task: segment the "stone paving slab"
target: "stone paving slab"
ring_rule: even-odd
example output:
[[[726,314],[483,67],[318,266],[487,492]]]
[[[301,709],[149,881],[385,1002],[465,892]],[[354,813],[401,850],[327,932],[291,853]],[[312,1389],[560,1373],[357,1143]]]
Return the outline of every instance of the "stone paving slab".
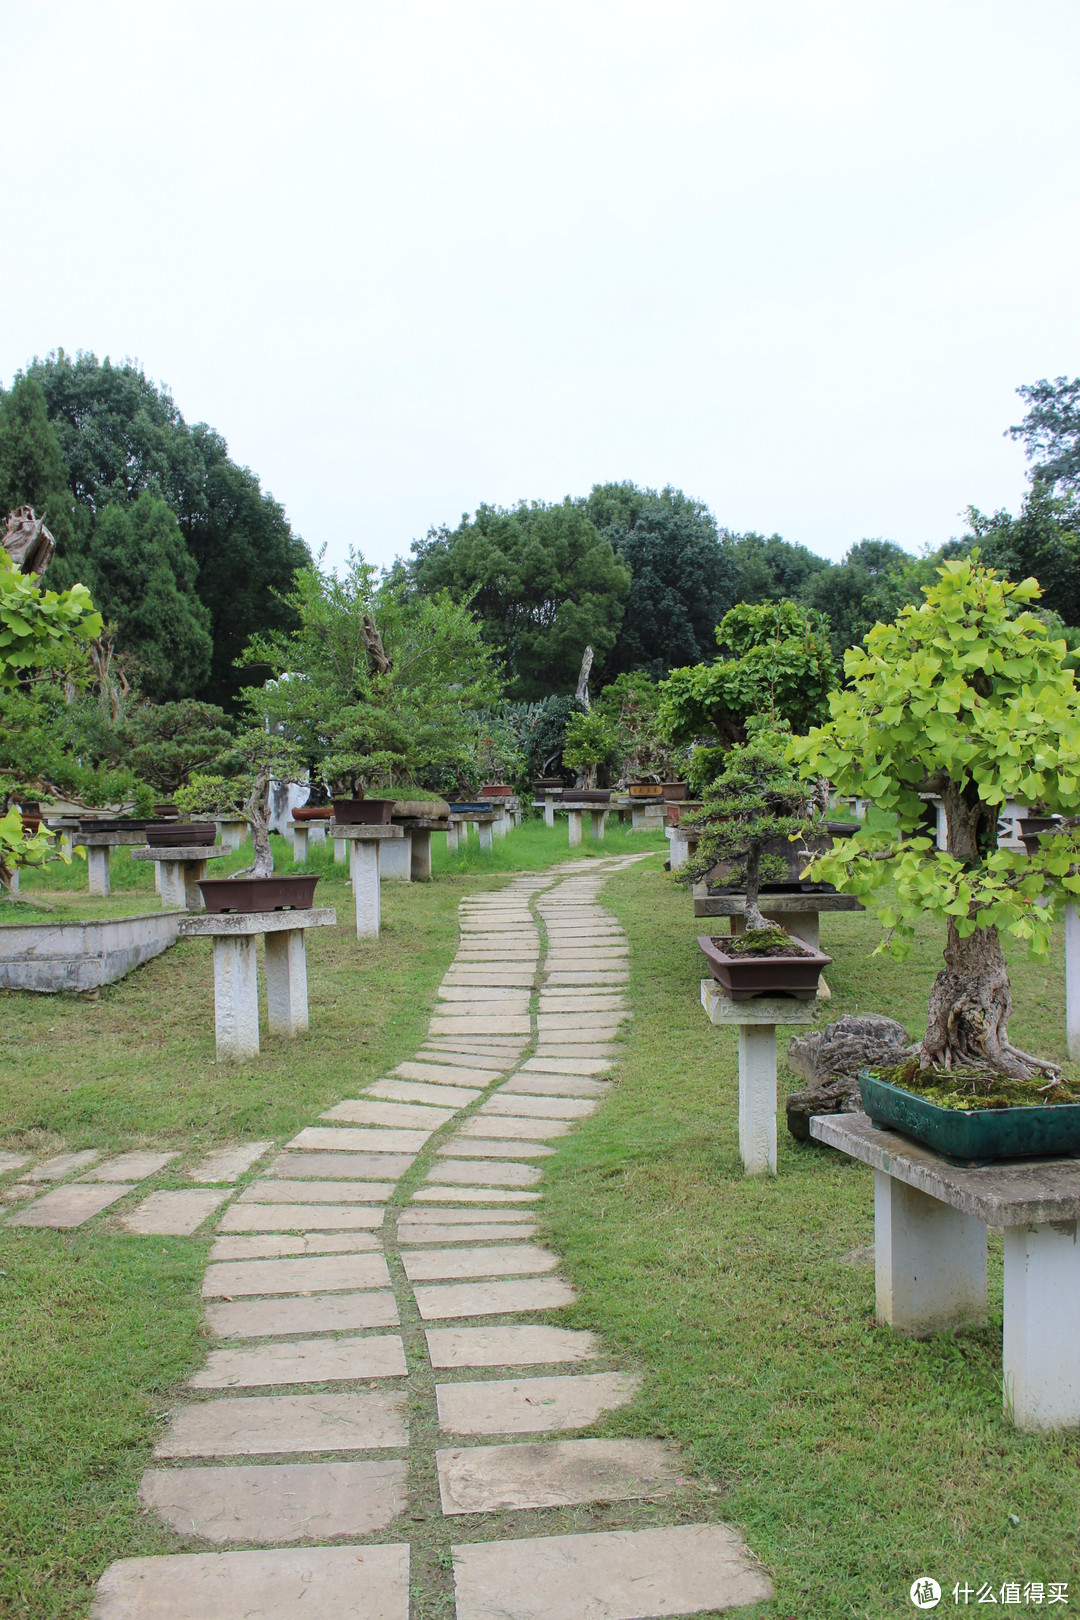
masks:
[[[482,1089],[443,1084],[442,1086],[402,1080],[380,1080],[370,1087],[368,1095],[390,1101],[417,1103],[435,1103],[441,1100],[445,1106],[456,1109],[467,1106],[482,1096]]]
[[[546,983],[549,987],[556,986],[587,985],[611,985],[628,983],[629,978],[629,969],[597,969],[593,970],[573,969],[561,969],[553,972],[549,967],[546,973]]]
[[[611,1058],[569,1057],[565,1058],[543,1055],[538,1051],[537,1055],[529,1060],[522,1066],[523,1072],[535,1072],[565,1074],[577,1074],[583,1077],[589,1077],[604,1073],[611,1068]]]
[[[484,1242],[506,1239],[518,1240],[534,1236],[538,1229],[535,1223],[518,1225],[508,1224],[486,1226],[478,1225],[453,1226],[444,1224],[436,1224],[399,1227],[398,1239],[402,1246],[442,1243]]]
[[[77,1171],[85,1170],[102,1156],[98,1150],[83,1150],[78,1152],[66,1153],[54,1156],[37,1164],[27,1175],[25,1179],[32,1182],[37,1182],[58,1180]]]
[[[455,1083],[482,1084],[490,1083],[491,1074],[510,1066],[524,1048],[524,1043],[516,1043],[512,1050],[492,1050],[486,1043],[471,1043],[444,1041],[428,1041],[414,1057],[413,1062],[447,1068],[472,1068],[487,1075],[486,1081],[459,1081]]]
[[[13,1203],[38,1196],[42,1190],[41,1184],[19,1182],[9,1185],[0,1192],[0,1198],[5,1202]]]
[[[415,1154],[421,1149],[431,1130],[386,1129],[342,1126],[338,1127],[306,1127],[285,1146],[290,1149],[321,1151],[359,1151]]]
[[[269,1259],[214,1263],[209,1266],[202,1282],[202,1296],[206,1298],[336,1291],[390,1287],[390,1280],[385,1258],[380,1254],[367,1253],[310,1257]]]
[[[310,1254],[366,1252],[380,1249],[381,1239],[369,1231],[351,1232],[315,1232],[302,1234],[272,1233],[217,1237],[212,1244],[209,1257],[212,1262],[295,1256]]]
[[[434,1220],[444,1225],[497,1224],[512,1221],[527,1222],[533,1220],[533,1213],[528,1211],[516,1216],[513,1211],[465,1211],[453,1208],[438,1209],[434,1208],[417,1211],[406,1208],[401,1213],[398,1224],[399,1232],[419,1223],[429,1223]]]
[[[393,1073],[403,1078],[434,1084],[444,1083],[459,1086],[466,1080],[475,1080],[481,1088],[490,1085],[492,1077],[513,1064],[500,1062],[494,1067],[481,1068],[473,1065],[456,1065],[449,1063],[432,1063],[410,1062],[399,1064]]]
[[[567,1120],[585,1118],[595,1112],[598,1105],[594,1100],[564,1097],[496,1093],[484,1102],[474,1117],[482,1119],[488,1115]]]
[[[441,1000],[451,1003],[474,1000],[477,994],[482,992],[485,1000],[508,1008],[528,1010],[529,1002],[528,991],[509,986],[488,986],[478,987],[453,985],[444,981],[437,993]]]
[[[499,988],[518,988],[531,986],[533,975],[531,970],[511,967],[486,969],[478,968],[456,968],[450,967],[442,983],[447,986],[472,986]]]
[[[409,1620],[409,1545],[364,1546],[344,1546],[171,1555],[125,1559],[109,1565],[99,1582],[90,1620]]]
[[[384,1529],[408,1505],[405,1484],[406,1463],[396,1458],[359,1461],[230,1467],[201,1466],[147,1471],[140,1485],[139,1498],[178,1533],[218,1543],[232,1541],[288,1542],[320,1538],[367,1535]]]
[[[425,1329],[429,1359],[433,1368],[442,1369],[465,1367],[544,1365],[593,1359],[601,1352],[593,1333],[542,1325],[505,1325],[500,1326],[435,1329]]]
[[[228,1397],[181,1404],[174,1412],[167,1431],[153,1451],[156,1458],[244,1456],[404,1447],[409,1441],[404,1414],[405,1396],[385,1391],[354,1393]]]
[[[414,1161],[415,1155],[372,1154],[323,1152],[319,1153],[282,1153],[272,1160],[266,1171],[266,1175],[284,1178],[299,1178],[357,1180],[388,1178],[397,1179],[409,1169]]]
[[[203,1367],[187,1381],[192,1389],[228,1389],[359,1380],[407,1376],[403,1343],[397,1334],[346,1338],[301,1340],[267,1343],[254,1348],[211,1350]]]
[[[606,1010],[595,1011],[583,1010],[567,1014],[539,1012],[537,1021],[538,1035],[562,1035],[568,1032],[590,1032],[587,1037],[592,1040],[613,1038],[622,1021],[619,1015]]]
[[[29,1162],[29,1155],[0,1152],[0,1176],[22,1168]]]
[[[573,1440],[446,1449],[436,1453],[443,1512],[447,1515],[577,1505],[594,1502],[645,1499],[671,1494],[685,1466],[674,1449],[654,1440]]]
[[[206,1322],[217,1336],[235,1338],[280,1337],[323,1332],[343,1332],[398,1325],[399,1319],[394,1293],[371,1291],[346,1295],[246,1300],[208,1305],[205,1312]]]
[[[536,1143],[507,1141],[465,1137],[458,1134],[436,1149],[436,1156],[474,1156],[483,1158],[518,1159],[529,1159],[553,1154],[556,1149]]]
[[[558,1072],[565,1068],[566,1072],[586,1074],[592,1072],[592,1065],[599,1064],[601,1072],[607,1071],[622,1048],[614,1044],[556,1043],[548,1036],[538,1043],[534,1054],[537,1064],[537,1069],[546,1072]]]
[[[318,1181],[305,1179],[291,1180],[282,1177],[275,1179],[259,1179],[249,1185],[241,1194],[237,1202],[242,1205],[257,1203],[321,1203],[352,1204],[382,1202],[391,1196],[395,1184],[391,1182],[356,1182],[345,1180]]]
[[[575,1014],[579,1012],[605,1012],[617,1017],[628,1014],[630,1009],[625,997],[614,993],[595,993],[580,986],[581,994],[541,992],[538,1005],[538,1013],[540,1017]]]
[[[503,1033],[527,1037],[532,1033],[530,1019],[526,1016],[500,1016],[461,1018],[443,1017],[436,1015],[429,1021],[428,1032],[431,1037],[478,1036]]]
[[[516,1094],[602,1098],[610,1091],[610,1083],[580,1076],[530,1072],[518,1073],[505,1082],[501,1089],[502,1093],[512,1095]]]
[[[346,1099],[319,1115],[322,1120],[382,1126],[396,1126],[419,1130],[435,1130],[452,1118],[455,1110],[451,1107],[436,1108],[399,1102],[359,1099]]]
[[[466,1138],[521,1139],[550,1139],[567,1133],[571,1128],[570,1122],[550,1119],[500,1116],[489,1114],[482,1117],[478,1114],[464,1121],[460,1128],[459,1135]]]
[[[538,1184],[542,1174],[540,1169],[526,1163],[509,1162],[489,1163],[483,1159],[463,1160],[446,1158],[438,1160],[425,1177],[425,1182],[467,1187],[529,1187]]]
[[[384,1206],[367,1206],[272,1204],[234,1205],[224,1212],[218,1230],[223,1233],[264,1232],[280,1232],[374,1230],[382,1226],[384,1217]]]
[[[630,1402],[640,1386],[640,1378],[618,1372],[594,1373],[479,1381],[435,1385],[440,1426],[444,1432],[463,1434],[509,1434],[542,1433],[589,1427],[605,1412]]]
[[[522,1242],[488,1247],[412,1251],[401,1257],[409,1282],[538,1274],[551,1271],[559,1264],[559,1256],[534,1244]]]
[[[130,1212],[121,1218],[123,1226],[132,1233],[143,1235],[192,1235],[229,1196],[228,1190],[186,1189],[175,1191],[158,1191],[151,1194]]]
[[[491,1188],[459,1187],[443,1184],[438,1186],[423,1187],[413,1194],[413,1202],[436,1202],[441,1199],[461,1203],[531,1203],[540,1196],[537,1192]]]
[[[647,1617],[691,1615],[755,1604],[773,1597],[772,1584],[750,1558],[741,1537],[724,1525],[704,1525],[654,1529],[495,1541],[453,1547],[457,1620],[504,1620],[511,1611],[516,1620],[643,1620]]]
[[[259,1141],[243,1143],[211,1153],[185,1173],[188,1179],[202,1183],[225,1182],[234,1182],[273,1147],[273,1141]]]
[[[416,1302],[423,1320],[430,1321],[557,1309],[573,1303],[576,1295],[569,1285],[559,1279],[549,1278],[486,1282],[420,1285],[414,1287]]]
[[[136,1181],[146,1179],[158,1173],[170,1162],[180,1156],[177,1152],[158,1152],[138,1150],[119,1155],[106,1161],[78,1178],[84,1182],[113,1182]]]
[[[31,1205],[8,1218],[6,1224],[12,1226],[45,1227],[59,1229],[69,1229],[77,1227],[136,1189],[136,1183],[98,1185],[72,1184],[52,1189]]]

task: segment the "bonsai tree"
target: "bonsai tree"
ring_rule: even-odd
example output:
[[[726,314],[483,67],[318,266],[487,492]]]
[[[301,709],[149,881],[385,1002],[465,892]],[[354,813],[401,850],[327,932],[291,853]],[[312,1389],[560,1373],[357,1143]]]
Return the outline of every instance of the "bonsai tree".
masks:
[[[758,909],[761,882],[788,876],[789,862],[774,849],[778,841],[824,832],[823,799],[819,785],[806,781],[785,761],[783,750],[785,738],[765,722],[751,723],[751,742],[732,748],[726,756],[725,767],[709,788],[699,816],[691,824],[700,833],[694,858],[679,868],[676,881],[695,882],[706,876],[719,862],[733,863],[742,880],[745,896],[746,931],[775,930]]]
[[[922,606],[905,606],[891,625],[878,624],[844,659],[848,686],[830,695],[831,720],[791,744],[790,757],[805,770],[826,774],[841,794],[854,794],[871,803],[864,827],[813,864],[814,874],[864,898],[891,884],[876,913],[889,934],[879,948],[906,955],[916,919],[929,915],[946,928],[944,963],[932,987],[919,1059],[921,1068],[969,1066],[1026,1079],[1055,1067],[1016,1048],[1009,1039],[1010,983],[999,935],[1001,929],[1025,941],[1036,957],[1047,953],[1056,901],[1080,891],[1080,840],[1070,833],[1055,835],[1036,859],[996,849],[996,824],[1006,799],[1013,797],[1069,814],[1080,806],[1080,696],[1071,670],[1063,667],[1064,646],[1028,608],[1041,594],[1036,579],[1012,584],[979,562],[978,553],[943,565]],[[924,832],[924,795],[940,795],[946,812],[947,848],[941,852]]]
[[[619,738],[614,725],[597,707],[588,714],[575,714],[567,725],[562,755],[564,765],[579,776],[578,786],[584,789],[595,788],[598,767],[605,765],[614,765],[620,757]]]
[[[174,796],[181,813],[199,816],[243,815],[251,830],[254,857],[251,866],[231,876],[270,877],[275,869],[270,841],[270,810],[269,797],[271,781],[283,784],[304,780],[306,774],[302,759],[294,745],[281,735],[252,726],[236,738],[222,762],[236,771],[233,775],[195,774]]]
[[[615,754],[623,776],[650,776],[669,772],[674,759],[662,733],[659,722],[660,688],[643,671],[622,674],[602,690],[592,711],[608,722],[615,735]]]

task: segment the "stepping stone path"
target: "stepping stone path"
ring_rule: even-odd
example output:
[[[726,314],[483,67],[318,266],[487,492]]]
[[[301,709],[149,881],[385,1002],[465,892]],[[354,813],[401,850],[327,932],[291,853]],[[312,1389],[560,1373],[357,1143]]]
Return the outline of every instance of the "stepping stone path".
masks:
[[[597,902],[605,875],[640,857],[570,862],[552,876],[517,876],[501,890],[461,902],[461,947],[443,981],[424,1047],[358,1097],[344,1098],[300,1132],[235,1196],[233,1186],[273,1145],[257,1142],[211,1155],[186,1175],[211,1186],[153,1193],[123,1219],[132,1232],[190,1231],[216,1212],[217,1229],[203,1286],[208,1355],[175,1402],[141,1486],[141,1500],[190,1550],[113,1562],[100,1578],[91,1615],[97,1620],[403,1620],[414,1614],[450,1614],[451,1590],[458,1620],[638,1620],[750,1606],[773,1596],[770,1582],[736,1532],[717,1522],[688,1523],[702,1500],[676,1449],[652,1438],[600,1438],[586,1432],[635,1398],[640,1379],[612,1365],[595,1334],[558,1325],[558,1313],[579,1298],[536,1232],[540,1181],[559,1140],[602,1106],[627,1004],[628,948],[620,927]],[[8,1219],[24,1224],[74,1222],[80,1200],[119,1201],[141,1176],[116,1179],[136,1153],[100,1164],[98,1155],[70,1155],[56,1176],[82,1173]],[[584,1507],[595,1533],[578,1534]]]

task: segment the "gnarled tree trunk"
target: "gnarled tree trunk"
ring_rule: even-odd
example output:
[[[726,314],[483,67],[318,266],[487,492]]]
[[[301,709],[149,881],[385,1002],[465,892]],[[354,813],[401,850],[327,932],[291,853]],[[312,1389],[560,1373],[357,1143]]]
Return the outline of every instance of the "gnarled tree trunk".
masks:
[[[759,909],[760,870],[761,850],[760,844],[753,844],[746,856],[744,912],[746,930],[763,929],[771,926]]]

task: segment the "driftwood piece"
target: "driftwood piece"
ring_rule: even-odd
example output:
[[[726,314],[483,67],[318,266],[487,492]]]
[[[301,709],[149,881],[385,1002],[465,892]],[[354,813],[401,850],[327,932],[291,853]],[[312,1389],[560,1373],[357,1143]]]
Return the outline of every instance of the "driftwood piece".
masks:
[[[576,691],[576,699],[583,704],[587,712],[591,709],[588,685],[589,678],[594,659],[594,654],[591,645],[586,645],[579,673]]]
[[[859,1111],[861,1104],[857,1077],[860,1070],[873,1066],[892,1066],[900,1062],[909,1050],[907,1033],[899,1023],[882,1015],[844,1015],[841,1019],[807,1035],[793,1037],[787,1049],[787,1065],[807,1083],[807,1088],[788,1097],[786,1107],[789,1132],[797,1141],[809,1140],[809,1118],[822,1114]]]
[[[23,505],[9,514],[1,542],[23,574],[40,576],[46,569],[54,554],[56,541],[42,519],[38,518],[31,505]]]
[[[392,670],[392,662],[385,651],[381,636],[370,614],[365,612],[363,616],[363,631],[370,673],[375,674],[386,674]]]

